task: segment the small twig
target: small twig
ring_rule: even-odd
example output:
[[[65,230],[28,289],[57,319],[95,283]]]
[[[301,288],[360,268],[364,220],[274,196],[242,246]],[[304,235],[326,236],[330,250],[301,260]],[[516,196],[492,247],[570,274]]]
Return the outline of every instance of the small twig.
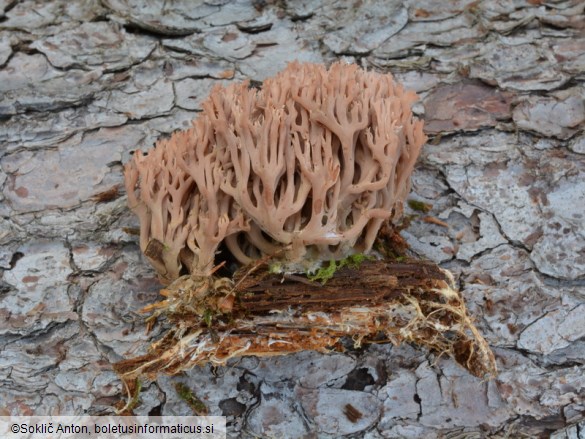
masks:
[[[292,274],[285,274],[287,273],[283,274],[283,279],[291,280],[294,281],[307,285],[319,287],[323,287],[324,286],[320,283],[315,282],[301,276]]]

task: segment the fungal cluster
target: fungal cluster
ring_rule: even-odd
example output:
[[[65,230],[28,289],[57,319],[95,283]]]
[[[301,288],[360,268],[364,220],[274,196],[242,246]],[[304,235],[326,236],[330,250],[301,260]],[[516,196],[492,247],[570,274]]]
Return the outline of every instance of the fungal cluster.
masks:
[[[138,150],[125,169],[125,181],[130,206],[141,220],[141,247],[166,285],[184,273],[208,275],[216,262],[216,254],[221,244],[243,265],[267,255],[278,255],[288,269],[296,266],[306,270],[312,264],[370,251],[382,224],[400,217],[403,203],[410,189],[410,177],[422,146],[426,141],[422,122],[412,115],[411,106],[417,97],[396,84],[391,75],[367,72],[354,65],[335,63],[328,70],[323,65],[291,63],[283,72],[265,81],[260,89],[252,88],[247,81],[226,87],[216,86],[203,104],[203,109],[188,130],[175,133],[169,139],[161,140],[147,155]]]

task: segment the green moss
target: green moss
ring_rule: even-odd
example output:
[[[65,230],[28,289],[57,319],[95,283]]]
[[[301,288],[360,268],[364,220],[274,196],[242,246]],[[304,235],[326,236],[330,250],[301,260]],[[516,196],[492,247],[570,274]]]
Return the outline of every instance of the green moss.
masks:
[[[370,256],[360,253],[352,255],[351,255],[344,259],[340,261],[340,266],[339,268],[346,266],[357,269],[364,261],[368,260],[372,260],[375,258],[371,256]]]
[[[339,268],[334,260],[330,260],[329,265],[320,268],[313,274],[308,274],[308,278],[312,281],[319,281],[324,285],[328,280],[332,278],[335,272]]]
[[[134,385],[134,392],[131,400],[128,404],[126,409],[128,412],[132,412],[132,410],[136,407],[137,407],[140,402],[139,396],[141,391],[142,385],[141,381],[137,379],[136,378]]]
[[[413,201],[412,199],[407,201],[409,207],[414,210],[419,212],[426,213],[430,212],[432,208],[432,205],[420,201],[414,200]]]
[[[204,313],[203,314],[203,319],[207,326],[210,327],[213,319],[213,311],[210,309],[205,309]]]
[[[313,274],[308,274],[307,277],[312,281],[319,281],[324,284],[333,277],[336,271],[345,267],[356,269],[365,261],[374,259],[373,257],[359,253],[351,255],[339,261],[330,260],[328,265],[320,268]]]
[[[268,268],[269,273],[273,274],[277,274],[282,272],[283,271],[283,267],[282,263],[278,262],[274,262],[269,265],[269,270]]]
[[[208,414],[208,410],[204,403],[193,393],[189,387],[182,383],[175,383],[175,389],[179,397],[188,404],[191,409],[195,415],[200,416],[204,416]]]

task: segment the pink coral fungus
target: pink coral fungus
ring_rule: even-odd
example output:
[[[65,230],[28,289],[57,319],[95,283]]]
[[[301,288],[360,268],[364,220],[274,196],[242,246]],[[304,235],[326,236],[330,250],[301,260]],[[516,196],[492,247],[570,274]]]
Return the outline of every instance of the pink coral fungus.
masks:
[[[328,69],[320,65],[292,63],[274,78],[265,80],[261,89],[251,88],[247,81],[226,87],[216,86],[203,104],[203,110],[189,130],[175,133],[167,140],[162,140],[146,155],[138,151],[126,166],[125,178],[130,206],[139,217],[141,228],[141,247],[167,284],[185,273],[209,275],[222,242],[236,260],[244,264],[265,255],[277,255],[286,265],[308,267],[310,262],[343,258],[353,253],[369,253],[382,223],[398,219],[410,187],[410,175],[425,139],[421,122],[411,114],[411,105],[418,97],[394,82],[391,75],[364,71],[353,65],[335,63]],[[148,251],[153,245],[161,249],[157,252]]]

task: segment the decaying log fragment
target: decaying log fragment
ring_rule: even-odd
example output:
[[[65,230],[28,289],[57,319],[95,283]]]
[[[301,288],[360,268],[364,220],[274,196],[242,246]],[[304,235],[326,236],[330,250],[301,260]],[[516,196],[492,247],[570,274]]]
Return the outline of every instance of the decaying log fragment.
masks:
[[[307,350],[326,352],[343,350],[343,339],[351,339],[356,347],[369,342],[390,342],[396,345],[405,342],[412,342],[453,358],[476,377],[494,376],[496,372],[494,357],[486,342],[478,332],[467,313],[462,296],[454,287],[451,275],[431,262],[412,260],[397,262],[366,260],[358,267],[346,267],[339,270],[324,284],[311,281],[304,276],[271,273],[267,261],[237,273],[233,280],[224,278],[183,276],[161,292],[167,299],[150,307],[146,311],[155,311],[154,318],[163,313],[174,328],[152,345],[149,354],[117,363],[115,370],[127,381],[142,375],[154,376],[158,373],[174,374],[197,365],[209,363],[222,364],[232,357],[253,355],[260,356],[282,355]]]

